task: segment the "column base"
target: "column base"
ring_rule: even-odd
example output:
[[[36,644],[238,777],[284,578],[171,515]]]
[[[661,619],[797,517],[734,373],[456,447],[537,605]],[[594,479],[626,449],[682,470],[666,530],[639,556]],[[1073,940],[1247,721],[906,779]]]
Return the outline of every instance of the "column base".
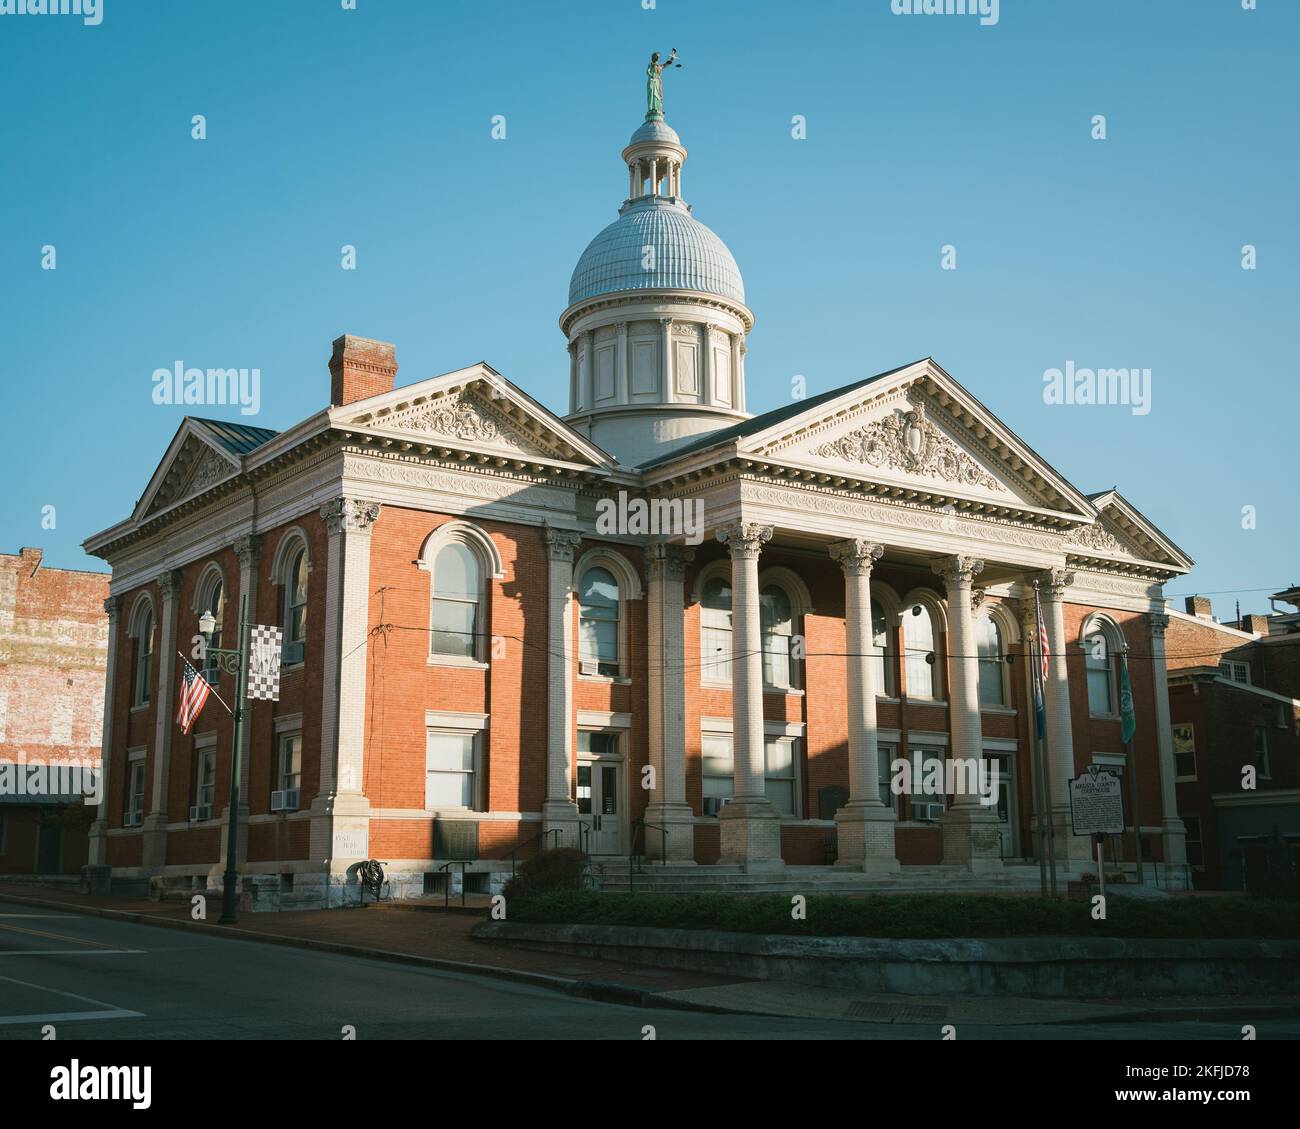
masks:
[[[161,872],[166,863],[167,816],[163,813],[153,813],[146,816],[142,823],[142,846],[141,865],[143,869]]]
[[[645,833],[645,854],[647,863],[674,866],[696,865],[694,854],[694,838],[695,816],[689,804],[666,802],[648,804],[644,818],[647,824],[653,824],[667,829],[666,846],[659,842],[665,837],[658,832],[648,827]]]
[[[1090,866],[1095,870],[1096,862],[1096,851],[1091,836],[1074,834],[1070,808],[1053,808],[1052,823],[1055,834],[1055,856],[1058,867],[1073,871]]]
[[[309,839],[312,859],[323,861],[328,867],[339,861],[364,861],[370,857],[369,831],[370,815],[370,803],[368,797],[359,792],[337,792],[318,795],[312,802]],[[241,822],[245,818],[241,809]],[[240,847],[245,855],[246,848]]]
[[[774,806],[764,797],[735,799],[723,807],[719,814],[721,848],[720,863],[726,865],[739,865],[746,871],[767,871],[784,869],[785,863],[781,856],[780,817]]]
[[[1182,819],[1175,817],[1162,819],[1162,830],[1165,864],[1171,868],[1186,867],[1187,862],[1186,847],[1186,829]]]
[[[895,834],[896,816],[892,809],[879,802],[852,801],[835,812],[837,852],[836,866],[850,868],[874,874],[884,874],[896,872],[901,868],[895,850]]]
[[[88,834],[89,839],[88,848],[88,864],[94,866],[107,864],[107,824],[105,820],[97,819],[91,823]]]
[[[574,802],[567,800],[546,800],[543,805],[543,831],[548,833],[558,829],[560,833],[556,835],[548,834],[544,845],[547,850],[559,847],[581,849],[580,823],[582,819]]]
[[[943,841],[943,861],[945,865],[959,865],[971,871],[987,872],[1000,871],[1003,867],[999,834],[1000,826],[995,812],[982,806],[964,805],[950,808],[944,812],[941,821]]]

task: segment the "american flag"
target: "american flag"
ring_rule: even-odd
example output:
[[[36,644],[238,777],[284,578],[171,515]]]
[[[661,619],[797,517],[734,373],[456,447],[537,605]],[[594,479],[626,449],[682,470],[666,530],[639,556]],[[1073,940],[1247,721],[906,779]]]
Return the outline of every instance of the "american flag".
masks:
[[[1042,614],[1041,605],[1037,605],[1037,620],[1038,640],[1041,670],[1041,677],[1046,680],[1049,669],[1048,638]]]
[[[1036,598],[1037,645],[1039,664],[1039,668],[1033,680],[1036,731],[1040,741],[1046,736],[1046,724],[1043,694],[1043,686],[1046,680],[1049,668],[1048,639],[1041,608]]]
[[[187,735],[202,709],[211,691],[209,683],[185,660],[184,664],[179,706],[176,722],[181,728],[183,734]]]

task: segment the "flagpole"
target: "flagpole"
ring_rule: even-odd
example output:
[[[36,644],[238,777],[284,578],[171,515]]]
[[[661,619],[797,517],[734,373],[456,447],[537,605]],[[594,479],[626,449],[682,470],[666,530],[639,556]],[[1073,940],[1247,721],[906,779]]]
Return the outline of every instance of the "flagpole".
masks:
[[[1035,782],[1035,807],[1037,818],[1037,851],[1040,873],[1040,897],[1048,897],[1048,878],[1046,848],[1046,833],[1045,824],[1047,816],[1041,758],[1040,745],[1037,734],[1037,720],[1030,729],[1031,763],[1033,767]],[[1029,650],[1029,657],[1031,680],[1030,695],[1034,694],[1034,657],[1031,643]]]
[[[1054,822],[1051,809],[1051,793],[1050,747],[1047,734],[1045,688],[1042,675],[1041,633],[1038,626],[1042,623],[1039,583],[1035,578],[1033,584],[1035,599],[1035,648],[1038,654],[1034,667],[1034,675],[1039,699],[1042,703],[1044,720],[1039,742],[1039,754],[1045,797],[1047,824],[1048,857],[1051,895],[1054,899],[1058,896]]]
[[[233,711],[230,707],[220,696],[215,686],[210,682],[208,682],[209,690],[210,694],[233,715]],[[178,649],[177,656],[182,658],[184,663],[189,661]],[[202,672],[199,672],[199,676],[202,677]]]

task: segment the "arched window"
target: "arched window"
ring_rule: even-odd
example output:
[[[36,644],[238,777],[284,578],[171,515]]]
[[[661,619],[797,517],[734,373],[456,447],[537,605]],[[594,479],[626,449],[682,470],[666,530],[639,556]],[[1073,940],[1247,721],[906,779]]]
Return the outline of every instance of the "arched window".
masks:
[[[431,654],[473,659],[477,656],[480,631],[482,589],[481,568],[476,555],[468,546],[458,541],[449,541],[438,550],[433,564],[431,630]]]
[[[872,656],[874,690],[878,695],[889,696],[893,694],[892,663],[888,657],[889,645],[889,623],[884,609],[879,601],[873,598],[871,602],[872,622]]]
[[[1089,708],[1090,716],[1111,717],[1118,714],[1118,697],[1116,683],[1117,664],[1115,658],[1120,646],[1118,631],[1109,622],[1094,618],[1085,628],[1082,644],[1084,652]]]
[[[794,634],[794,619],[790,597],[781,586],[773,584],[762,588],[759,599],[761,642],[763,657],[763,681],[766,686],[781,688],[793,687],[792,641]]]
[[[909,699],[937,699],[937,689],[935,643],[936,636],[932,611],[922,603],[914,603],[903,614],[905,691]]]
[[[205,613],[209,613],[214,617],[215,625],[207,643],[208,651],[222,648],[222,640],[224,616],[224,585],[221,570],[215,563],[210,563],[201,574],[196,591],[194,608],[200,617]],[[202,673],[206,680],[216,686],[220,671],[214,659],[208,658]]]
[[[135,641],[135,655],[133,681],[133,706],[147,706],[151,700],[151,683],[152,679],[155,623],[152,601],[145,599],[138,606],[131,633]]]
[[[978,695],[980,706],[1006,706],[1006,697],[1004,675],[1004,645],[1000,628],[989,614],[978,616],[975,622],[975,637],[978,660]]]
[[[730,580],[716,575],[706,583],[701,594],[701,659],[702,677],[703,681],[731,683],[732,629],[732,592]]]
[[[608,569],[598,566],[586,568],[579,585],[579,652],[580,670],[584,673],[594,673],[604,676],[616,677],[620,671],[620,592],[617,580]]]
[[[289,560],[284,587],[284,645],[296,647],[299,653],[296,661],[302,661],[301,653],[305,644],[307,619],[308,581],[309,565],[306,546],[301,544],[293,550]]]

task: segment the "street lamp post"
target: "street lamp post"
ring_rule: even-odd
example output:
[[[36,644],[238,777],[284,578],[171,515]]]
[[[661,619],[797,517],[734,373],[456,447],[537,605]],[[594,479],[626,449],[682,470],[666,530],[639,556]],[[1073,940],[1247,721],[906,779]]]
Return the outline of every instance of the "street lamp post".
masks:
[[[205,611],[198,622],[204,640],[206,658],[215,659],[217,669],[235,673],[236,692],[233,708],[233,738],[228,816],[227,860],[224,876],[223,906],[219,924],[237,924],[238,879],[237,862],[238,820],[241,732],[245,709],[246,675],[245,656],[248,648],[247,593],[241,596],[238,649],[208,649],[206,645],[215,629],[216,621],[211,611]]]

